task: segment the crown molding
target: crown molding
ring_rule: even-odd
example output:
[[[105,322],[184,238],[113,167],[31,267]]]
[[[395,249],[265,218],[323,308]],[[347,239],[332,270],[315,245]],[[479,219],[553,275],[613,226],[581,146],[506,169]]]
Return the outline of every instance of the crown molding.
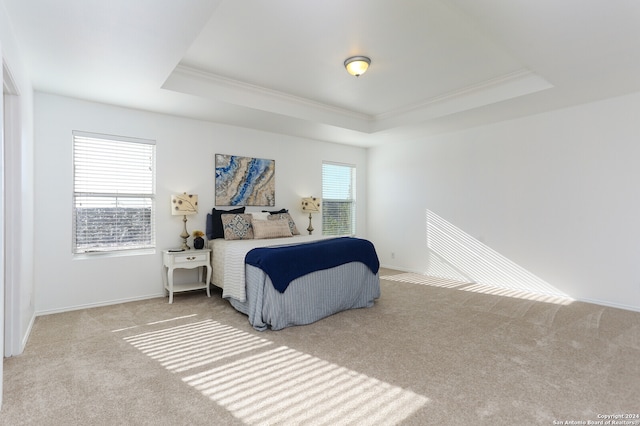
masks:
[[[400,108],[373,116],[341,108],[222,76],[192,67],[180,64],[174,70],[164,84],[163,88],[200,97],[313,122],[322,123],[340,128],[371,134],[401,126],[422,123],[429,120],[481,107],[533,93],[553,87],[549,82],[529,70],[522,69],[466,87],[445,93],[422,102]]]
[[[536,74],[526,69],[522,69],[434,97],[422,102],[376,115],[372,118],[382,128],[390,128],[382,124],[399,121],[412,117],[421,116],[425,119],[429,119],[487,105],[504,100],[510,99],[554,87],[550,83]]]
[[[277,103],[289,104],[297,108],[313,109],[330,114],[334,114],[369,123],[373,121],[373,116],[323,103],[260,86],[226,77],[202,70],[197,68],[179,64],[172,73],[171,76],[181,76],[199,80],[212,87],[216,87],[225,91],[239,92],[243,94],[249,94],[265,99],[269,99]]]

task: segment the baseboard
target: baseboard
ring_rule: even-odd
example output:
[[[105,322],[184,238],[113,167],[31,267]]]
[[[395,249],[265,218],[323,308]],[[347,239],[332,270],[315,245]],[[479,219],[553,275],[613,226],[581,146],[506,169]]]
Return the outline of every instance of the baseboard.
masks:
[[[620,304],[606,301],[591,299],[574,299],[576,301],[598,305],[608,307],[626,310],[637,312],[640,312],[640,306],[636,306]],[[414,273],[423,275],[426,273],[423,271],[413,270],[392,265],[382,265],[381,263],[380,267],[383,268],[390,269],[403,272]]]
[[[35,312],[31,317],[28,325],[24,333],[21,337],[18,348],[13,348],[16,350],[12,353],[8,355],[4,353],[4,357],[7,358],[17,356],[22,354],[27,344],[36,318]]]
[[[608,307],[626,310],[637,312],[640,312],[640,306],[634,306],[615,303],[605,301],[589,299],[576,299],[576,301],[598,305]]]
[[[30,321],[26,332],[21,341],[21,354],[26,344],[36,317],[52,314],[92,308],[130,302],[161,297],[165,297],[165,293],[161,292],[160,293],[148,295],[102,302],[90,304],[73,306],[65,308],[42,311],[37,311]],[[640,306],[627,305],[592,299],[575,299],[576,301],[631,311],[640,312]],[[409,273],[424,274],[424,272],[400,267],[393,265],[385,265],[381,264],[379,267]]]
[[[89,304],[72,306],[58,309],[39,311],[36,312],[35,316],[42,316],[46,315],[79,310],[112,305],[123,303],[152,299],[152,298],[165,297],[163,291],[158,293],[152,294],[144,296],[140,296],[129,298],[120,299]]]
[[[422,275],[426,274],[425,273],[424,271],[409,269],[401,267],[399,267],[395,265],[389,265],[381,264],[380,267],[383,268],[390,269],[402,272],[410,273],[414,273]]]
[[[23,351],[26,346],[36,318],[36,314],[34,311],[34,313],[31,317],[27,328],[24,335],[23,335],[21,343],[20,342],[19,354],[22,354]]]

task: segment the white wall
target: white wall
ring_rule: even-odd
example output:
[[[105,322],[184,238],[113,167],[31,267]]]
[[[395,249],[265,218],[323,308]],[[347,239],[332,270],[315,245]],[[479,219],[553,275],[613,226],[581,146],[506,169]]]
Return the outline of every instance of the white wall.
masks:
[[[431,210],[453,225],[564,293],[576,299],[640,310],[640,166],[640,93],[411,142],[402,142],[369,150],[369,237],[376,245],[383,265],[410,271],[429,272],[435,257],[427,248],[426,209]],[[478,272],[470,264],[464,273],[477,281]]]
[[[11,25],[4,9],[4,5],[0,5],[0,49],[3,65],[3,80],[10,83],[11,93],[5,95],[4,109],[5,162],[2,169],[5,179],[5,185],[3,196],[5,203],[5,272],[3,279],[6,300],[5,331],[5,355],[9,356],[18,354],[22,352],[35,317],[34,254],[34,180],[33,91],[28,73],[13,35]]]
[[[357,165],[359,204],[366,206],[366,149],[297,138],[206,122],[180,118],[88,102],[41,93],[35,93],[36,146],[36,232],[37,236],[35,270],[37,284],[36,297],[36,310],[39,314],[163,295],[160,250],[179,246],[181,242],[182,218],[170,215],[170,194],[185,192],[199,194],[199,214],[188,218],[188,231],[205,230],[206,213],[214,206],[214,157],[217,153],[274,159],[276,166],[276,208],[289,208],[301,232],[305,232],[309,220],[298,208],[302,196],[321,195],[321,165],[323,160],[348,163]],[[74,259],[71,250],[72,213],[72,130],[157,140],[157,252],[152,255]],[[365,208],[358,210],[358,229],[364,233],[366,226]],[[321,230],[321,217],[314,216],[314,226],[318,234]],[[246,211],[260,211],[260,207],[249,207]]]
[[[640,264],[635,258],[640,248],[640,198],[636,196],[640,173],[635,163],[640,156],[640,93],[416,141],[407,141],[368,150],[81,101],[40,93],[35,96],[36,142],[36,312],[45,313],[162,295],[160,250],[178,245],[182,222],[161,207],[172,193],[185,191],[199,194],[201,214],[189,218],[188,229],[204,228],[206,210],[214,205],[213,163],[216,152],[276,159],[276,207],[290,207],[300,228],[306,228],[306,217],[296,209],[301,195],[320,194],[322,159],[358,165],[359,231],[375,243],[383,266],[428,273],[434,262],[426,242],[426,210],[430,210],[562,292],[577,299],[640,310]],[[157,140],[158,252],[154,255],[74,260],[71,251],[71,130],[148,138]],[[320,217],[314,217],[314,225],[319,231]]]

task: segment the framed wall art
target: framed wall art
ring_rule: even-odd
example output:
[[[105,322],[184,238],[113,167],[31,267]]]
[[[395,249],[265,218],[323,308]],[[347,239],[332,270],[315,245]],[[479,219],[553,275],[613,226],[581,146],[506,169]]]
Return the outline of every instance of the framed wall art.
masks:
[[[215,154],[215,206],[275,206],[275,161],[273,160],[222,154]]]

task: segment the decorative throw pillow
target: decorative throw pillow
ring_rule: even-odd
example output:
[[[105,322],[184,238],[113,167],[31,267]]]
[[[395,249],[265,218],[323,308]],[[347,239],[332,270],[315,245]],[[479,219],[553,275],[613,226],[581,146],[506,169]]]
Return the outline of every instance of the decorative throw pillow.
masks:
[[[298,230],[294,221],[289,213],[278,213],[274,214],[271,214],[268,218],[268,220],[277,220],[286,219],[292,235],[299,235],[300,233]]]
[[[245,212],[245,207],[241,207],[239,208],[233,209],[225,211],[226,210],[218,210],[215,208],[212,209],[212,235],[207,237],[210,239],[225,238],[221,215],[226,214],[241,214]]]
[[[221,219],[223,224],[224,234],[224,238],[227,240],[235,240],[252,239],[254,238],[253,229],[251,223],[251,214],[222,214]]]
[[[206,226],[206,232],[205,230],[206,235],[209,240],[214,239],[213,234],[213,217],[211,213],[207,213]]]
[[[257,239],[277,238],[284,237],[293,237],[287,219],[281,219],[279,220],[253,220],[252,223],[254,238]]]
[[[267,212],[254,212],[250,213],[252,216],[252,220],[267,220],[269,216],[269,213]]]

